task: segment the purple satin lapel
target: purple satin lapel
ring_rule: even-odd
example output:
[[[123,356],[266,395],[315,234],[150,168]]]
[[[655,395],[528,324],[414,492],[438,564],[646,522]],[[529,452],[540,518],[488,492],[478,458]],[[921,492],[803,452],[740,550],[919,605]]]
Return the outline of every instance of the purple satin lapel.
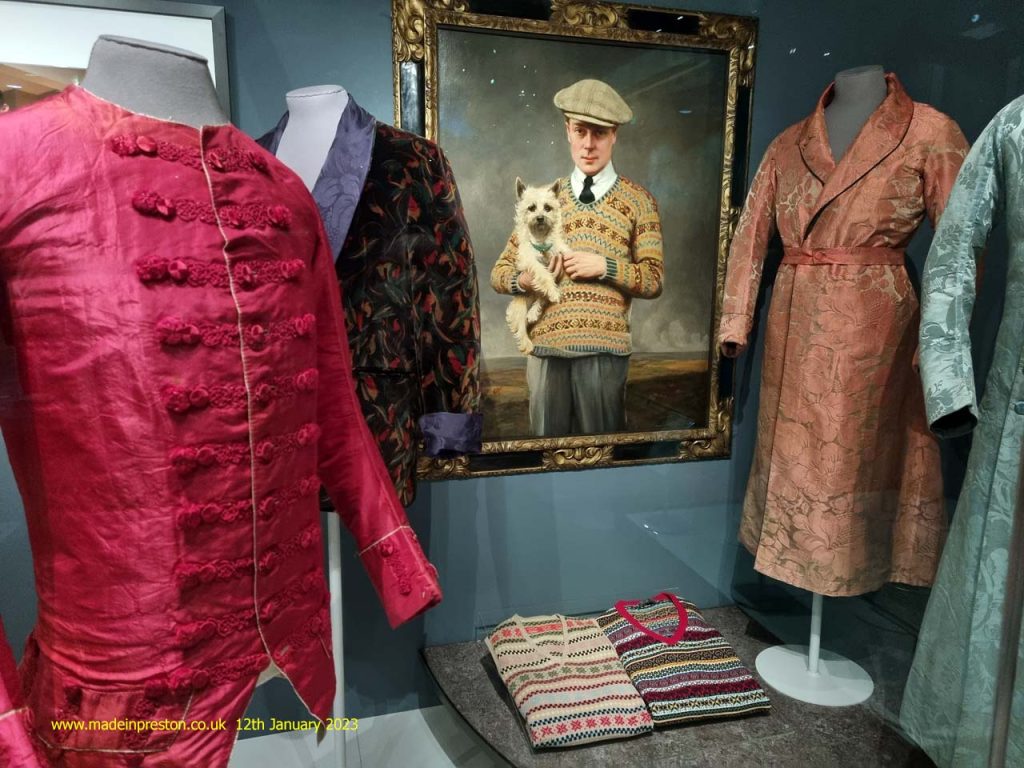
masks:
[[[377,124],[376,119],[357,104],[351,97],[340,119],[335,137],[312,194],[320,210],[335,260],[339,257],[364,187],[371,160]],[[273,130],[259,139],[258,143],[275,156],[290,115],[286,112]]]

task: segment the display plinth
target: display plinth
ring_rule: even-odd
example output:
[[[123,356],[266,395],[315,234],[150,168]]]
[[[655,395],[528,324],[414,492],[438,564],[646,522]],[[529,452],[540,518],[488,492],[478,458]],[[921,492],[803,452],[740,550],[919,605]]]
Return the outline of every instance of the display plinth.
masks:
[[[765,649],[756,657],[756,670],[764,682],[783,695],[805,702],[822,706],[841,707],[859,704],[869,699],[875,687],[872,679],[860,665],[840,655],[821,649],[816,672],[812,672],[809,667],[810,647],[798,645],[781,645]]]
[[[468,724],[499,757],[517,768],[592,768],[596,766],[664,765],[669,766],[828,766],[832,768],[860,768],[867,765],[925,766],[931,763],[880,718],[865,707],[823,709],[767,690],[773,708],[771,713],[657,729],[651,734],[629,739],[602,742],[565,749],[534,750],[483,641],[476,641],[425,648],[424,655],[428,668],[444,697]],[[701,610],[708,622],[718,629],[749,668],[759,653],[777,640],[748,619],[735,605]],[[890,700],[896,693],[880,679],[881,699]]]

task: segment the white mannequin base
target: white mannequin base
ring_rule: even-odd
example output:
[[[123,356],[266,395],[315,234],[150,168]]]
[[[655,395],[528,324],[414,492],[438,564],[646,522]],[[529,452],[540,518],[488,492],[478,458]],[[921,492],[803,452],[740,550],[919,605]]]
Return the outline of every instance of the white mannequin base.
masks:
[[[767,684],[788,697],[816,705],[835,707],[850,706],[861,703],[869,698],[873,691],[873,681],[865,670],[853,661],[832,652],[821,650],[817,674],[813,674],[808,670],[809,646],[781,645],[765,649],[756,657],[756,669]]]

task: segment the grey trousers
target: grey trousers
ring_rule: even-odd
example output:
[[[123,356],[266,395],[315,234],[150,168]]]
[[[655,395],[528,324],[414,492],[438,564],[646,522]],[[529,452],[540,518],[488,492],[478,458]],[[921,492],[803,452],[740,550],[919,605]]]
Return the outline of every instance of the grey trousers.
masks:
[[[630,357],[605,354],[596,354],[575,358],[545,357],[529,356],[527,362],[527,377],[531,430],[534,436],[549,437],[579,434],[599,434],[625,430],[625,391]]]

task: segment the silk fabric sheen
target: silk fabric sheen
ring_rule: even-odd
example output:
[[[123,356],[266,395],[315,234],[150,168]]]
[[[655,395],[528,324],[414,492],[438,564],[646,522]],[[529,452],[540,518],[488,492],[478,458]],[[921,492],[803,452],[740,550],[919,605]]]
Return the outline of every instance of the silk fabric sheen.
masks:
[[[1015,515],[1022,514],[1015,504],[1024,435],[1024,369],[1022,365],[1024,314],[1024,97],[1020,97],[1001,110],[982,133],[967,158],[929,252],[922,278],[921,368],[929,423],[938,434],[951,437],[975,426],[967,469],[948,541],[920,630],[916,653],[902,702],[901,724],[940,768],[986,768],[995,718],[994,709],[1000,653],[1018,654],[1005,765],[1024,766],[1024,645],[1001,649],[1006,600],[1010,542]],[[970,327],[982,257],[992,228],[1002,220],[1010,243],[1001,319],[981,403],[976,394]]]
[[[43,759],[60,766],[225,766],[236,734],[231,731],[59,731],[51,720],[176,719],[233,721],[243,714],[260,672],[274,661],[314,716],[327,717],[335,690],[317,494],[322,480],[349,529],[393,626],[438,602],[441,592],[394,492],[355,397],[332,257],[316,205],[298,178],[233,126],[192,127],[137,115],[75,88],[0,118],[0,255],[5,293],[2,315],[4,388],[0,421],[27,515],[38,595],[38,619],[21,663],[21,683]]]
[[[744,502],[739,540],[755,555],[756,570],[787,583],[825,595],[848,596],[879,589],[887,580],[922,586],[932,583],[946,530],[938,448],[925,423],[921,384],[912,366],[919,320],[918,301],[899,257],[925,217],[937,223],[968,146],[955,122],[928,105],[912,102],[894,75],[888,74],[888,94],[837,164],[832,157],[823,113],[834,91],[830,85],[809,117],[784,131],[770,144],[752,185],[731,246],[718,342],[747,346],[768,243],[777,231],[787,252],[776,278],[767,320],[756,451]]]

